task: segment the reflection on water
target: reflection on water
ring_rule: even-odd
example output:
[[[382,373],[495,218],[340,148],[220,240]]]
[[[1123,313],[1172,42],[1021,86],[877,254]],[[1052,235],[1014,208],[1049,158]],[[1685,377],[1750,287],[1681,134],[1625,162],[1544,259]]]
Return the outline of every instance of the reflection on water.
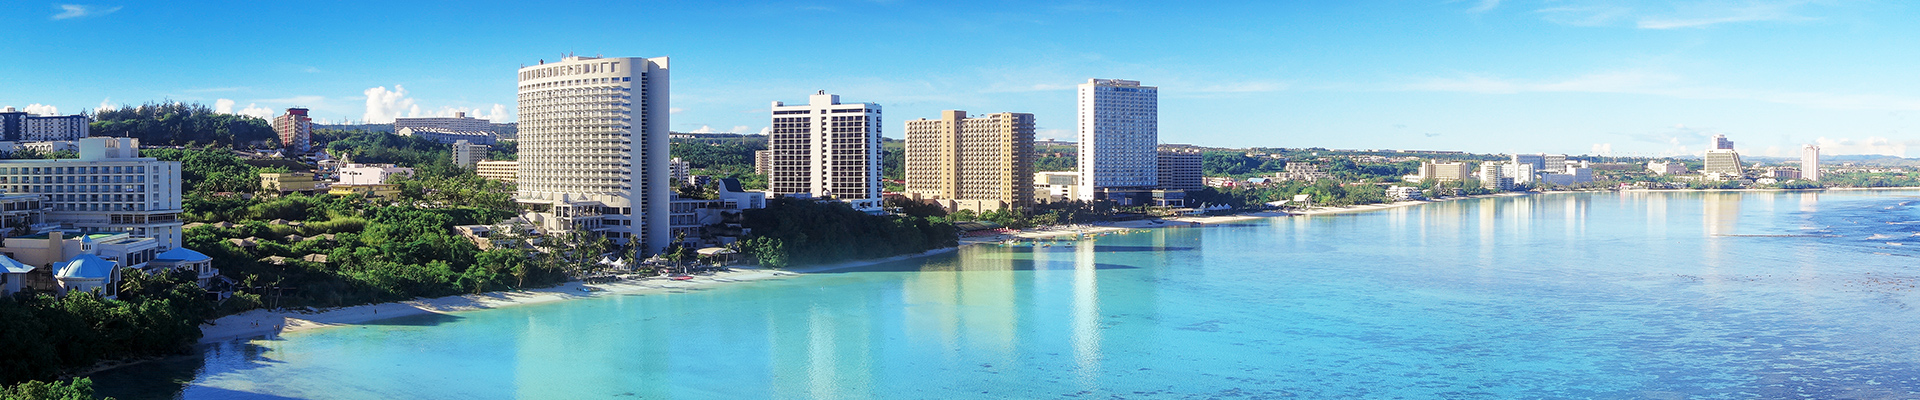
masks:
[[[1462,200],[1370,213],[1284,218],[1205,227],[1158,229],[1045,248],[972,247],[922,260],[685,292],[621,296],[474,312],[439,322],[373,324],[291,334],[283,340],[224,343],[189,357],[95,374],[103,394],[126,398],[689,398],[1911,398],[1920,387],[1919,316],[1914,306],[1920,278],[1911,268],[1920,221],[1911,192],[1745,193],[1663,193],[1629,192]]]

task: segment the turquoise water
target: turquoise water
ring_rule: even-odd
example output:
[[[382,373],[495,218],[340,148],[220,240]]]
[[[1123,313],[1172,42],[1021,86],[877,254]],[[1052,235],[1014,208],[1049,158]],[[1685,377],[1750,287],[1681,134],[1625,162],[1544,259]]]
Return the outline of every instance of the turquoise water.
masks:
[[[414,317],[211,346],[198,355],[95,374],[103,394],[132,398],[1063,398],[1075,399],[1256,398],[1913,398],[1920,395],[1920,313],[1914,311],[1920,227],[1917,192],[1831,192],[1827,193],[1684,193],[1572,194],[1458,201],[1367,213],[1283,218],[1192,228],[1159,229],[1048,248],[967,247],[951,254],[866,268],[674,293],[620,296],[438,316]]]

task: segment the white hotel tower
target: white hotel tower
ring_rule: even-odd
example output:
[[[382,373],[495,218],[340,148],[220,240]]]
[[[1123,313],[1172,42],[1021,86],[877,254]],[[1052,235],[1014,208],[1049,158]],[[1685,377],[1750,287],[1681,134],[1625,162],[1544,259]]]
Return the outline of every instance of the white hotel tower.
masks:
[[[659,252],[674,238],[669,237],[672,185],[669,178],[669,58],[602,58],[569,56],[560,61],[521,68],[518,75],[519,151],[517,200],[531,208],[526,217],[547,231],[583,230],[603,233],[616,243],[639,242],[648,252]]]
[[[1087,83],[1078,85],[1078,146],[1079,196],[1081,200],[1107,199],[1107,191],[1121,192],[1150,190],[1158,186],[1157,87],[1142,86],[1136,81],[1105,79],[1089,79]]]
[[[772,121],[769,142],[771,169],[769,177],[770,195],[784,195],[804,193],[820,197],[831,196],[847,203],[854,209],[870,212],[882,212],[881,161],[882,107],[874,103],[841,103],[839,96],[820,91],[810,96],[807,104],[788,105],[777,100],[771,103]]]

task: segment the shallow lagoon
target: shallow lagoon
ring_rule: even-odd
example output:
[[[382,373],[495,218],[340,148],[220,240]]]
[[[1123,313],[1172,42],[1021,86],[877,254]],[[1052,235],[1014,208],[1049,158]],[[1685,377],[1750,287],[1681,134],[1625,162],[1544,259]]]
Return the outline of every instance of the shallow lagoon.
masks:
[[[211,345],[200,354],[95,374],[102,395],[144,398],[1209,398],[1910,398],[1920,394],[1920,315],[1915,310],[1920,258],[1920,191],[1815,193],[1633,193],[1563,194],[1456,201],[1367,213],[1280,218],[1206,227],[1157,229],[1050,247],[973,247],[924,259],[678,293],[621,296],[396,320]]]

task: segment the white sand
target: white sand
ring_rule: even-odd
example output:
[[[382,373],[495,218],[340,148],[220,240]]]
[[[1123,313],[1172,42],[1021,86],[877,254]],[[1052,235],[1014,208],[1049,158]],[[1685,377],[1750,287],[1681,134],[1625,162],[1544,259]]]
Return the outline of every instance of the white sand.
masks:
[[[200,325],[203,333],[202,343],[223,341],[236,338],[266,335],[353,324],[383,319],[434,313],[451,313],[622,294],[647,293],[798,275],[793,272],[774,270],[735,268],[735,271],[695,276],[692,280],[678,281],[665,278],[651,278],[596,284],[573,282],[549,288],[489,293],[325,309],[314,312],[255,310],[220,318],[213,323]],[[582,291],[587,287],[594,291]]]
[[[316,312],[255,310],[220,318],[212,323],[202,325],[203,343],[362,323],[376,320],[434,313],[452,313],[620,294],[649,293],[719,284],[752,281],[824,271],[858,267],[952,252],[958,248],[943,248],[920,253],[823,265],[794,267],[784,270],[737,268],[733,271],[699,276],[687,281],[653,278],[596,284],[573,282],[550,288],[488,293],[325,309]],[[1489,195],[1459,197],[1425,201],[1405,201],[1388,204],[1347,207],[1320,207],[1288,213],[1278,212],[1261,212],[1220,216],[1185,216],[1163,218],[1164,223],[1142,220],[1085,225],[1044,227],[1006,234],[961,238],[961,245],[994,243],[1017,239],[1037,239],[1077,235],[1090,235],[1138,229],[1178,227],[1235,222],[1293,215],[1312,215],[1372,211],[1462,199],[1526,195],[1520,192]]]

